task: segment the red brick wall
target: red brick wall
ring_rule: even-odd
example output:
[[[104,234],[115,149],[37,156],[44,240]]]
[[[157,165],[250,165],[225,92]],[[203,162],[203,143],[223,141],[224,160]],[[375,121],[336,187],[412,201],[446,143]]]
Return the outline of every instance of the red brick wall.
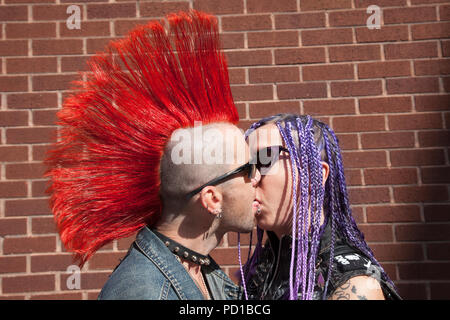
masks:
[[[134,25],[179,9],[197,8],[217,14],[229,63],[234,95],[244,128],[261,117],[280,112],[308,113],[330,124],[341,140],[354,214],[369,243],[404,297],[424,299],[450,298],[449,130],[450,120],[449,103],[450,9],[449,0],[232,0],[139,1],[0,0],[0,298],[5,299],[94,299],[113,268],[125,253],[132,239],[121,240],[107,246],[97,253],[81,272],[81,290],[69,290],[66,284],[71,257],[63,248],[54,228],[45,193],[42,159],[55,129],[55,115],[79,70],[85,70],[85,60],[103,47],[109,40],[121,37]],[[229,235],[213,255],[229,274],[235,273],[237,264],[236,235]],[[81,30],[68,30],[66,7],[74,3],[81,8]],[[366,25],[368,5],[379,5],[382,11],[381,29],[369,30]]]

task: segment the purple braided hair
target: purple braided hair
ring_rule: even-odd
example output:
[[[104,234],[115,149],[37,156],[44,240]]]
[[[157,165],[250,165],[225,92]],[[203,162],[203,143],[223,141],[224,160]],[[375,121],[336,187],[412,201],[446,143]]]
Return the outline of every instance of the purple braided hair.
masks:
[[[297,232],[296,237],[300,251],[297,257],[296,289],[296,294],[294,298],[298,300],[298,290],[300,278],[301,278],[302,300],[306,298],[307,282],[307,267],[308,248],[307,243],[308,239],[305,230],[308,223],[307,208],[309,207],[308,184],[303,182],[310,180],[306,152],[306,146],[304,143],[300,143],[300,148],[299,152],[301,157],[301,161],[298,161],[299,165],[298,169],[300,173],[300,181],[299,181],[301,192],[300,199],[301,207],[301,211],[299,219],[297,223]],[[296,124],[298,135],[298,142],[303,141],[304,137],[304,132],[302,123],[296,122]],[[294,185],[296,182],[294,179]]]
[[[321,161],[318,148],[314,142],[312,126],[312,118],[308,117],[306,132],[307,148],[309,170],[311,174],[311,178],[309,183],[311,191],[309,198],[310,199],[311,221],[308,225],[311,225],[311,238],[310,251],[308,265],[309,274],[308,287],[306,299],[308,300],[312,299],[315,282],[315,272],[311,272],[314,270],[316,261],[319,242],[320,220],[324,195],[324,189],[322,184]],[[296,120],[300,123],[299,119]]]
[[[298,293],[299,279],[298,257],[302,255],[303,251],[301,250],[299,255],[297,255],[297,263],[296,276],[295,281],[293,271],[294,265],[294,261],[296,249],[295,237],[292,237],[291,263],[290,266],[290,293],[289,298],[290,300],[297,299]],[[292,137],[290,134],[290,123],[287,123],[288,128],[286,131],[279,122],[276,123],[276,124],[284,141],[286,142],[286,145],[291,155],[290,159],[291,159],[292,168],[298,168],[299,163],[298,156],[297,152],[296,152]],[[294,199],[293,206],[293,213],[292,234],[295,235],[296,231],[298,217],[297,196],[297,184],[295,183],[297,176],[297,170],[292,170],[294,184],[293,185],[293,195]],[[300,241],[296,247],[300,247]]]
[[[331,206],[329,206],[330,214],[329,212],[329,217],[331,217],[331,241],[329,263],[329,268],[327,274],[327,278],[325,282],[324,291],[322,299],[325,300],[327,292],[329,280],[332,272],[334,256],[335,237],[336,227],[336,222],[335,224],[336,219],[332,218],[340,211],[340,206],[336,199],[336,195],[333,191],[329,193]],[[329,187],[328,190],[334,190],[332,188],[335,184],[335,179],[334,166],[329,166],[329,176],[327,180],[327,183]],[[331,154],[330,145],[327,134],[324,135],[325,144],[325,148],[328,159],[332,159]]]

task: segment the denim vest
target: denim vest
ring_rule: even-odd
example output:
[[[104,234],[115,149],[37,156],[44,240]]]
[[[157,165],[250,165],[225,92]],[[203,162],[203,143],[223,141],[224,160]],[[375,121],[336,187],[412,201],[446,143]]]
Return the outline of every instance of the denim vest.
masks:
[[[98,295],[98,300],[203,300],[204,298],[194,281],[183,266],[163,243],[148,227],[144,227],[138,234],[125,257],[115,269]],[[237,300],[241,293],[241,288],[235,285],[232,281],[220,268],[212,258],[209,266],[202,266],[202,271],[212,299],[217,300]]]

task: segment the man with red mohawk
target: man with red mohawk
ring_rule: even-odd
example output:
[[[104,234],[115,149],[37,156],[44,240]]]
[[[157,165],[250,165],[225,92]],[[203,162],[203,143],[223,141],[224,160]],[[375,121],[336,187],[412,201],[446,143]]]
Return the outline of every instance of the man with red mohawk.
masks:
[[[249,162],[248,149],[242,133],[236,126],[238,119],[229,84],[226,61],[220,49],[216,18],[194,10],[169,15],[166,22],[153,22],[133,29],[124,40],[111,42],[106,53],[98,54],[89,61],[91,69],[72,96],[67,99],[58,114],[60,129],[59,140],[49,152],[46,162],[49,167],[45,175],[50,178],[50,202],[62,241],[67,250],[74,252],[81,267],[100,248],[111,241],[138,233],[126,256],[116,268],[101,291],[98,299],[238,299],[239,289],[209,256],[227,231],[250,232],[255,224],[252,209],[254,189],[260,178],[258,170]],[[214,146],[214,161],[205,160]]]

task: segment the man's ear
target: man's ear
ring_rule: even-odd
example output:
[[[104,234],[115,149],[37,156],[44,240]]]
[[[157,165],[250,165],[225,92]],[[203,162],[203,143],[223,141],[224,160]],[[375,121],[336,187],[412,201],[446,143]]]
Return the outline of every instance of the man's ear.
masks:
[[[222,207],[222,198],[223,200],[222,194],[218,188],[214,186],[205,186],[200,193],[200,197],[199,199],[205,209],[207,209],[210,213],[215,215],[219,211],[221,211]]]
[[[322,166],[323,182],[323,186],[325,186],[326,181],[329,175],[329,165],[325,162],[322,161]]]

